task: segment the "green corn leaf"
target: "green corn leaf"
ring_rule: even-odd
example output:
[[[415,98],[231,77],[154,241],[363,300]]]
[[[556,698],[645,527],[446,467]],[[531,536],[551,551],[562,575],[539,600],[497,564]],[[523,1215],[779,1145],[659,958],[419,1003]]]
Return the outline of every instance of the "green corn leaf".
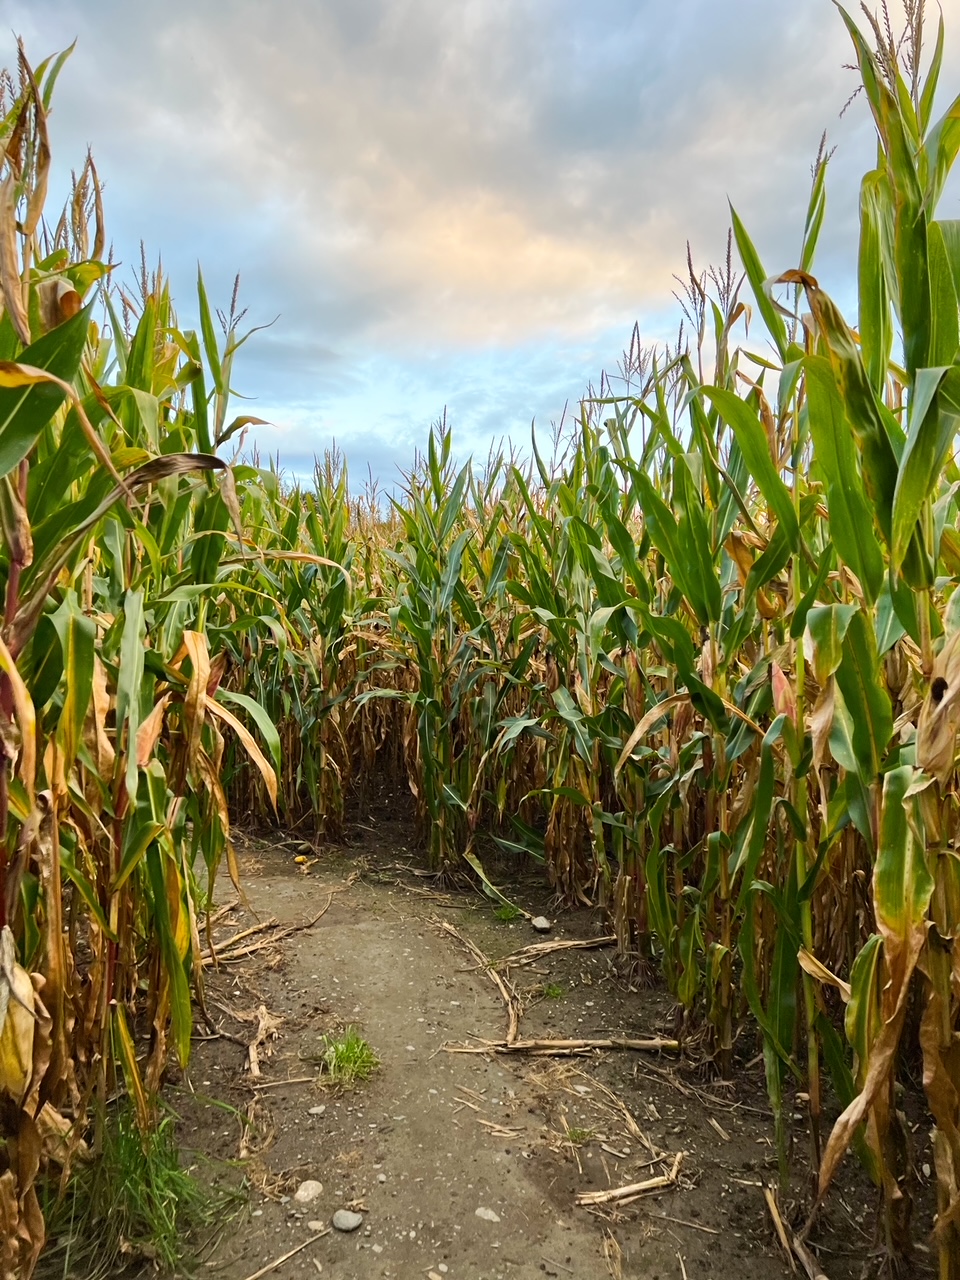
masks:
[[[656,491],[649,477],[641,471],[636,477],[645,524],[652,542],[663,555],[670,568],[674,581],[696,612],[699,620],[706,625],[710,619],[709,607],[700,590],[699,571],[693,573],[691,564],[692,558],[691,550],[684,545],[677,520],[667,505]]]
[[[275,724],[263,706],[249,695],[237,692],[221,687],[217,692],[217,699],[238,706],[247,712],[258,728],[268,749],[274,767],[279,778],[281,774],[281,746],[280,737]],[[370,690],[371,695],[396,691],[386,691]]]
[[[202,273],[198,266],[197,289],[201,329],[205,353],[216,393],[221,396],[224,392],[223,378],[217,338]]]
[[[502,892],[489,878],[485,871],[479,858],[476,854],[468,850],[464,852],[463,858],[472,868],[480,880],[484,893],[489,897],[505,906],[512,908],[521,916],[528,915],[509,899]]]
[[[153,392],[154,365],[156,342],[157,314],[157,303],[154,295],[150,294],[144,302],[143,309],[127,353],[125,373],[125,381],[128,386],[149,393]]]
[[[881,171],[873,171],[863,177],[860,200],[860,240],[858,266],[859,326],[862,356],[872,387],[878,395],[882,395],[885,386],[894,339],[894,329],[891,311],[892,302],[899,310],[899,287],[892,252],[894,240],[894,223],[886,175]]]
[[[891,91],[880,68],[863,35],[849,16],[841,9],[841,14],[854,44],[863,83],[881,141],[896,212],[895,227],[895,256],[900,288],[900,317],[906,368],[911,377],[916,369],[930,364],[931,309],[929,264],[927,250],[927,207],[933,212],[934,200],[926,207],[916,166],[916,120],[898,67],[896,73],[900,98]],[[949,151],[951,143],[945,140],[945,150]]]
[[[829,749],[833,758],[847,772],[836,792],[837,814],[845,814],[867,842],[868,849],[873,850],[874,836],[872,817],[873,809],[868,788],[860,779],[854,744],[854,724],[841,692],[837,690],[833,702],[833,721],[829,730]]]
[[[839,501],[850,521],[863,519],[856,493],[863,484],[872,502],[878,525],[885,538],[890,536],[893,499],[898,470],[898,459],[889,432],[899,430],[878,400],[861,361],[856,341],[831,300],[811,286],[807,292],[829,351],[829,374],[821,357],[808,357],[805,363],[809,393],[817,399],[810,404],[810,430],[827,475],[828,484],[845,489]],[[873,561],[873,549],[865,547],[859,553],[852,551],[866,570]],[[856,464],[857,448],[862,455],[862,468]],[[831,382],[841,401],[838,406]],[[845,538],[854,531],[844,529]],[[849,465],[851,458],[855,464],[852,470]]]
[[[774,512],[792,548],[798,548],[800,537],[799,525],[791,494],[778,473],[770,452],[770,447],[765,430],[756,411],[746,402],[732,392],[721,388],[704,387],[703,392],[733,431],[749,470],[761,493]]]
[[[746,903],[738,944],[742,967],[742,991],[763,1035],[765,1046],[774,1057],[799,1080],[800,1071],[792,1056],[791,1046],[780,1041],[777,1026],[772,1022],[764,1005],[762,985],[757,971],[756,958],[757,932],[755,916],[758,908],[756,900],[761,896],[757,888],[753,887]],[[782,1087],[782,1072],[780,1066],[769,1065],[767,1075],[768,1088],[773,1105]],[[781,1026],[787,1019],[781,1018]]]
[[[945,183],[960,150],[960,96],[957,96],[931,131],[926,141],[926,151],[933,161],[929,166],[925,199],[929,210],[935,211]]]
[[[835,549],[829,545],[821,555],[817,574],[797,605],[791,623],[790,634],[793,639],[799,639],[803,634],[809,612],[817,601],[830,574],[834,570]]]
[[[764,849],[774,800],[775,778],[773,747],[782,734],[785,717],[781,715],[776,718],[765,735],[761,744],[760,767],[754,801],[749,814],[744,820],[744,830],[749,834],[734,851],[729,870],[731,882],[739,878],[740,884],[737,896],[738,910],[743,908],[755,877],[757,868]]]
[[[805,223],[800,259],[800,270],[809,271],[812,266],[826,210],[826,177],[830,156],[824,156],[821,163],[816,166]]]
[[[593,761],[592,741],[586,727],[586,720],[568,690],[561,686],[552,693],[553,701],[559,715],[569,727],[572,733],[577,752],[588,765],[592,765]]]
[[[942,10],[939,15],[937,35],[934,49],[920,97],[918,122],[921,134],[925,134],[928,130],[942,66],[944,47],[944,24]]]
[[[890,588],[890,581],[887,577],[876,604],[875,629],[879,655],[883,657],[906,633],[906,629],[897,614],[897,602]],[[897,594],[905,594],[901,589]]]
[[[778,524],[767,546],[752,566],[744,586],[743,595],[745,601],[751,601],[755,598],[757,591],[779,575],[791,560],[792,553],[788,538],[782,527]]]
[[[836,672],[836,679],[852,723],[852,739],[853,759],[847,762],[838,761],[846,767],[853,767],[865,787],[869,788],[877,781],[893,728],[892,705],[879,661],[874,630],[862,612],[858,611],[851,616],[843,642],[843,654]]]
[[[57,729],[57,739],[65,772],[69,773],[76,758],[79,746],[82,741],[83,728],[93,688],[96,636],[96,628],[93,622],[81,612],[74,591],[66,592],[62,606],[49,616],[59,638],[62,657],[65,686],[63,706]]]
[[[887,773],[884,780],[877,859],[874,866],[873,899],[878,928],[884,937],[887,967],[892,971],[899,965],[908,966],[914,964],[925,934],[925,918],[935,883],[929,869],[920,825],[912,821],[908,809],[913,803],[909,794],[911,786],[922,775],[910,765],[903,765]],[[908,976],[902,969],[893,976],[898,990]]]
[[[812,663],[815,677],[819,685],[824,686],[837,669],[842,657],[842,645],[851,619],[858,610],[856,605],[833,604],[812,607],[808,613],[804,643],[804,650],[808,660]]]
[[[437,604],[437,610],[441,619],[446,614],[450,607],[459,581],[463,553],[467,543],[475,536],[471,530],[464,530],[457,538],[450,549],[443,571],[440,584],[440,594]]]
[[[76,39],[67,48],[60,53],[45,60],[37,66],[35,73],[37,84],[41,86],[41,98],[45,112],[49,112],[53,93],[62,68],[75,49]]]
[[[127,386],[104,389],[103,397],[110,406],[114,408],[126,426],[131,440],[145,441],[152,452],[159,452],[162,444],[160,426],[161,405],[158,397],[150,392]],[[143,457],[142,461],[147,461],[148,457]]]
[[[209,417],[209,408],[203,368],[198,359],[190,382],[191,400],[193,411],[193,421],[197,444],[201,452],[207,454],[213,453],[214,446]]]
[[[437,538],[440,545],[445,543],[457,521],[462,517],[465,493],[470,477],[470,467],[469,463],[463,467],[454,480],[453,484],[444,500],[443,511],[438,527]]]
[[[928,230],[928,249],[930,269],[931,307],[931,335],[927,359],[929,367],[948,366],[955,362],[960,346],[960,317],[958,313],[958,295],[953,276],[953,271],[942,223],[931,221]]]
[[[852,967],[850,980],[851,994],[845,1013],[845,1030],[847,1038],[856,1055],[859,1068],[863,1068],[869,1059],[870,1050],[879,1033],[881,1023],[880,996],[883,979],[882,969],[883,939],[879,934],[873,934],[859,951]]]
[[[678,944],[678,949],[681,966],[677,993],[682,1006],[686,1009],[691,1010],[702,981],[702,974],[699,961],[699,956],[703,949],[703,940],[698,910],[694,909],[686,916],[680,929]]]
[[[97,896],[96,890],[90,880],[76,865],[76,852],[75,845],[65,840],[60,847],[60,863],[63,874],[77,889],[92,917],[108,939],[113,942],[119,941],[115,933],[111,928]]]
[[[0,387],[0,474],[7,474],[29,454],[44,428],[64,402],[66,395],[58,386],[40,384],[24,387]],[[89,328],[91,310],[88,306],[23,350],[17,358],[17,362],[49,373],[65,382],[72,382],[80,366]]]
[[[182,909],[179,887],[179,876],[171,850],[166,849],[163,841],[155,841],[148,845],[145,857],[152,893],[152,907],[154,923],[164,961],[164,976],[168,984],[173,1037],[180,1064],[185,1067],[189,1062],[191,1042],[192,1014],[189,981],[177,941],[170,903],[174,902],[178,911]],[[159,825],[165,825],[158,814]]]
[[[26,661],[22,656],[18,665],[31,693],[31,697],[38,712],[42,710],[53,696],[60,683],[63,672],[63,660],[59,638],[48,613],[40,617]]]
[[[124,1005],[119,1002],[114,1002],[110,1011],[116,1056],[123,1065],[124,1081],[127,1091],[135,1106],[138,1126],[142,1134],[147,1134],[152,1126],[151,1111],[137,1059],[135,1046],[127,1021]]]
[[[78,507],[65,507],[56,520],[53,534],[45,539],[46,552],[38,556],[23,580],[23,600],[12,629],[18,648],[31,633],[56,578],[80,546],[88,532],[125,494],[119,486],[110,489],[108,477],[101,474],[98,478],[103,483],[89,486],[92,491]],[[169,477],[196,471],[219,469],[225,465],[216,457],[196,454],[170,454],[153,459],[125,476],[125,483],[129,491],[136,493]],[[191,495],[188,490],[174,506],[183,508],[182,515],[190,507]],[[171,541],[180,530],[176,524],[170,532]],[[39,553],[40,538],[37,530],[36,546]],[[99,492],[106,492],[106,496],[99,501]]]
[[[960,366],[947,369],[918,369],[910,401],[907,438],[900,464],[893,501],[890,555],[892,572],[896,573],[901,567],[915,533],[918,518],[925,504],[937,495],[945,460],[955,441],[960,424]]]
[[[798,897],[795,878],[787,876],[783,894],[771,895],[776,907],[778,927],[776,933],[766,1012],[769,1024],[777,1044],[787,1047],[793,1045],[796,1023],[798,983],[800,972],[798,955],[801,942],[801,927]]]
[[[143,860],[150,845],[159,838],[166,829],[163,823],[147,820],[137,825],[129,824],[125,827],[123,848],[121,852],[120,866],[116,876],[110,887],[110,893],[118,893]]]
[[[734,236],[741,259],[756,300],[758,308],[764,320],[771,338],[775,344],[782,360],[786,360],[789,345],[785,323],[767,291],[766,284],[767,278],[756,250],[741,220],[731,205],[731,217]]]
[[[939,234],[954,290],[955,296],[960,300],[960,220],[938,220],[935,224]]]
[[[144,597],[142,592],[127,590],[124,599],[124,619],[120,647],[120,661],[117,682],[116,705],[116,731],[118,751],[121,745],[123,729],[126,725],[126,767],[125,778],[128,796],[133,800],[137,793],[136,737],[140,722],[140,700],[144,669],[144,640],[146,632],[144,613]]]
[[[707,618],[712,622],[719,620],[722,608],[722,597],[719,579],[710,543],[710,536],[701,498],[695,487],[687,459],[678,459],[674,465],[674,504],[680,516],[678,527],[679,544],[687,554],[686,577],[696,583],[697,592]]]
[[[694,671],[696,660],[692,642],[688,632],[676,618],[652,613],[643,608],[638,608],[637,612],[643,620],[644,625],[656,639],[669,660],[677,669],[683,680]]]

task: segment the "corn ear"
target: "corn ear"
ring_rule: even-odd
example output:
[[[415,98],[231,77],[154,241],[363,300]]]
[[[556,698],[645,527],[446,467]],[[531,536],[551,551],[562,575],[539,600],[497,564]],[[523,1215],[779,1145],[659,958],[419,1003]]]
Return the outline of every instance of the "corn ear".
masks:
[[[36,1018],[34,988],[30,976],[17,960],[14,938],[9,926],[5,925],[0,933],[0,1089],[19,1106],[27,1094],[32,1076],[34,1035]]]

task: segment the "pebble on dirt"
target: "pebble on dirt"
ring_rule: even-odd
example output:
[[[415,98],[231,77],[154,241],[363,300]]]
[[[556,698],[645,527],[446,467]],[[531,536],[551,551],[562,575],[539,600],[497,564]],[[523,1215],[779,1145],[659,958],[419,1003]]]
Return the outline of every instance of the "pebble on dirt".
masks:
[[[293,1197],[294,1201],[301,1204],[305,1204],[310,1203],[318,1198],[321,1194],[323,1190],[322,1184],[318,1181],[314,1180],[307,1180],[300,1184]]]
[[[498,1214],[493,1210],[481,1206],[477,1208],[475,1212],[476,1216],[484,1220],[498,1224],[501,1220]]]
[[[550,932],[552,928],[552,922],[543,916],[531,917],[530,924],[535,931],[543,933]]]
[[[334,1214],[332,1220],[332,1224],[335,1229],[342,1232],[351,1232],[356,1230],[362,1225],[363,1219],[362,1214],[344,1209],[338,1209]]]

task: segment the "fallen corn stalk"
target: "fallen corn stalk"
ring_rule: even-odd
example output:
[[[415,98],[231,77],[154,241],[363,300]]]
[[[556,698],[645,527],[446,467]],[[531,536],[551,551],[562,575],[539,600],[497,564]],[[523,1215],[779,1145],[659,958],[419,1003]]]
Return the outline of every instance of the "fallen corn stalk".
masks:
[[[797,1273],[794,1258],[799,1261],[809,1280],[828,1280],[819,1263],[800,1235],[794,1232],[788,1222],[782,1217],[775,1188],[764,1186],[763,1193],[775,1230],[792,1272]]]
[[[318,1240],[331,1233],[332,1228],[328,1227],[312,1236],[247,1277],[246,1280],[258,1280],[276,1270],[287,1261]]]
[[[296,933],[313,927],[330,907],[334,894],[342,890],[334,889],[330,893],[324,907],[310,920],[283,928],[247,945],[241,946],[235,945],[243,938],[277,928],[279,921],[275,919],[247,930],[229,940],[219,952],[203,955],[201,963],[204,968],[222,963],[235,962],[270,946]]]
[[[438,928],[454,938],[473,956],[482,970],[486,972],[499,991],[507,1012],[508,1022],[505,1044],[511,1046],[518,1041],[519,1032],[520,1006],[515,992],[501,977],[490,960],[485,956],[475,944],[463,935],[453,926],[446,922],[436,921]]]
[[[679,1051],[679,1042],[675,1039],[655,1038],[645,1039],[610,1038],[606,1039],[508,1039],[500,1041],[481,1040],[475,1045],[443,1044],[443,1049],[448,1052],[474,1054],[493,1053],[524,1053],[547,1056],[573,1056],[588,1053],[594,1050],[622,1050],[652,1052]]]
[[[583,1206],[613,1203],[626,1204],[649,1192],[663,1189],[675,1185],[685,1153],[681,1151],[675,1155],[670,1171],[666,1175],[661,1175],[621,1187],[604,1190],[580,1193],[576,1197],[576,1203]]]
[[[594,939],[552,940],[531,944],[493,963],[493,967],[497,969],[515,968],[530,965],[549,954],[562,951],[596,949],[613,945],[616,941],[616,935],[607,935]]]

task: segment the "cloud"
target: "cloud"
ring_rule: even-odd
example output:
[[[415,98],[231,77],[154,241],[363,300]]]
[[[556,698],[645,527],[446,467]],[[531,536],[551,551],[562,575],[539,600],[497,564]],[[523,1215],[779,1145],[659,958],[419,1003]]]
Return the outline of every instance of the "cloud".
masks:
[[[56,156],[78,160],[90,140],[106,181],[108,217],[119,255],[135,262],[139,238],[164,256],[186,316],[197,258],[213,298],[228,298],[236,270],[253,320],[279,322],[251,343],[243,367],[258,396],[295,417],[310,403],[321,420],[338,408],[346,428],[359,434],[394,394],[417,422],[451,401],[471,430],[493,423],[510,394],[541,417],[599,373],[570,358],[572,349],[606,361],[600,346],[640,317],[652,337],[674,332],[674,319],[660,332],[689,238],[699,265],[723,256],[729,197],[744,219],[770,271],[796,265],[813,157],[823,128],[840,147],[833,165],[822,268],[841,292],[851,278],[859,173],[870,163],[872,128],[862,101],[838,117],[854,85],[848,36],[829,0],[687,0],[681,7],[657,0],[478,0],[293,0],[279,7],[254,0],[170,0],[158,9],[109,0],[12,0],[9,19],[35,58],[79,36],[77,51],[62,75],[52,124]],[[960,15],[960,0],[946,0],[947,33]],[[944,83],[958,72],[956,49],[950,45]]]

